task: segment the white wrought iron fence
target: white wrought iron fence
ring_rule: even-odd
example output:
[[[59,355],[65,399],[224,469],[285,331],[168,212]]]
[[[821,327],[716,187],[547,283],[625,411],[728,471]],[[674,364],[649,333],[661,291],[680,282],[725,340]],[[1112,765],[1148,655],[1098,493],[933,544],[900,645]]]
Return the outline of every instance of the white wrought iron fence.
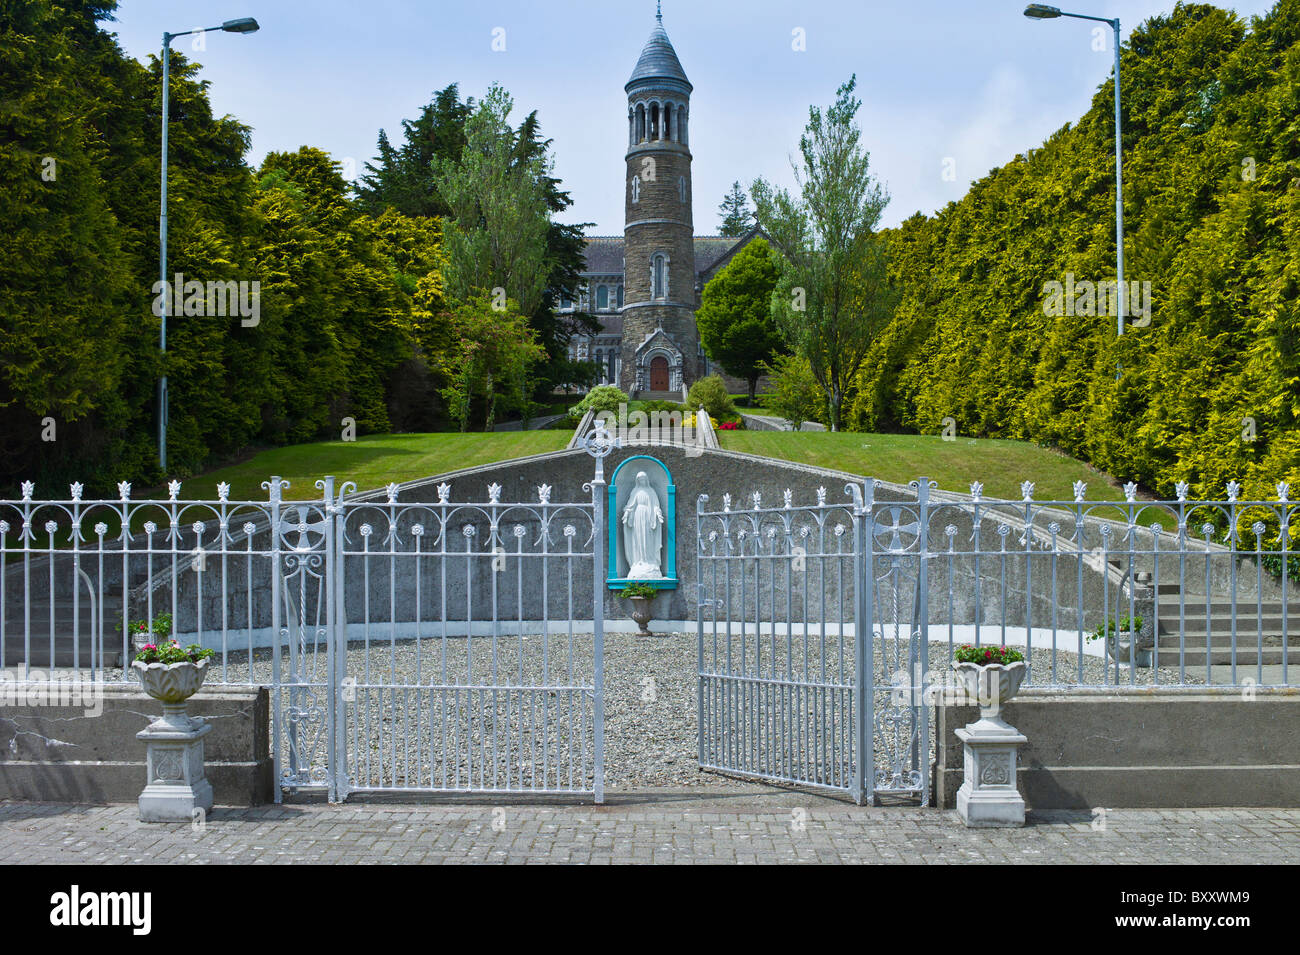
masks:
[[[444,483],[435,502],[400,502],[397,484],[376,500],[328,477],[316,483],[316,500],[286,501],[287,481],[271,477],[265,501],[233,501],[223,483],[215,501],[185,499],[173,481],[166,500],[132,500],[130,484],[120,484],[118,500],[85,500],[78,484],[64,500],[39,500],[29,482],[18,501],[0,501],[0,666],[18,680],[69,679],[86,682],[126,682],[138,646],[168,638],[213,649],[208,682],[269,687],[272,705],[272,746],[277,780],[283,789],[324,789],[335,800],[357,791],[408,790],[590,794],[603,801],[604,458],[614,448],[610,435],[596,428],[584,442],[597,464],[585,501],[552,502],[550,486],[538,487],[536,502],[506,502],[493,484],[485,500],[458,502]]]
[[[957,698],[949,667],[960,644],[1021,647],[1029,669],[1026,685],[1060,689],[1156,686],[1174,690],[1212,684],[1250,687],[1294,685],[1300,635],[1293,632],[1296,559],[1290,544],[1300,506],[1288,501],[1289,487],[1279,484],[1275,501],[1242,501],[1234,483],[1221,501],[1189,501],[1181,483],[1175,501],[1140,501],[1129,484],[1123,501],[1087,501],[1085,484],[1075,484],[1073,500],[1036,501],[1027,482],[1018,501],[987,499],[978,483],[968,495],[943,494],[922,477],[901,494],[879,481],[848,485],[844,503],[828,503],[824,488],[813,502],[795,502],[789,490],[780,504],[724,499],[717,511],[701,496],[697,509],[700,764],[705,769],[845,791],[859,800],[906,794],[929,802],[930,710],[939,694]]]

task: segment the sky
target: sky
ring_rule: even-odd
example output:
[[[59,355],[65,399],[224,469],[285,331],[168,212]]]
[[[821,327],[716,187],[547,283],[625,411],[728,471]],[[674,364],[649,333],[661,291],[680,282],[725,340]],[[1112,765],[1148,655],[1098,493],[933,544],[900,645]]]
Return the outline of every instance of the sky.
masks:
[[[695,232],[713,235],[719,222],[717,206],[734,180],[746,186],[758,177],[793,188],[792,160],[811,105],[829,106],[839,85],[856,73],[863,140],[874,172],[892,196],[881,225],[893,226],[918,211],[930,214],[963,195],[971,183],[1084,114],[1114,64],[1109,25],[1073,19],[1030,20],[1017,0],[798,0],[663,0],[663,24],[694,87],[690,113]],[[514,96],[517,121],[534,109],[552,146],[555,170],[575,202],[559,219],[590,225],[591,235],[622,234],[627,102],[623,87],[655,22],[655,0],[453,0],[122,0],[110,29],[128,54],[143,61],[159,51],[162,35],[253,15],[262,27],[256,34],[207,33],[196,51],[192,37],[176,38],[172,46],[202,64],[214,110],[253,127],[249,162],[255,165],[268,153],[312,145],[331,153],[351,179],[374,157],[380,127],[399,144],[401,119],[414,117],[434,92],[456,81],[464,95],[481,96],[494,81]],[[1121,20],[1124,35],[1150,16],[1171,12],[1173,0],[1081,0],[1063,10]],[[1220,2],[1248,20],[1267,11],[1273,0]]]

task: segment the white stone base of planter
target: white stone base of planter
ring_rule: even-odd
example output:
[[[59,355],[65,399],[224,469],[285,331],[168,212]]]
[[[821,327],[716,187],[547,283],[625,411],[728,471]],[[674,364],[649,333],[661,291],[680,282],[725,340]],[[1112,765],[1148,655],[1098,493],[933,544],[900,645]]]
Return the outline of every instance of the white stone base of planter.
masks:
[[[1016,768],[1019,747],[1027,741],[1026,737],[997,717],[985,717],[954,732],[964,745],[964,780],[956,795],[957,812],[966,826],[979,828],[1022,827],[1025,821],[1025,803],[1017,788]]]
[[[201,720],[186,716],[183,705],[164,705],[164,716],[137,734],[137,738],[146,742],[147,783],[138,800],[139,819],[143,822],[192,822],[196,817],[196,809],[205,813],[213,807],[213,792],[204,772],[204,738],[213,728]]]

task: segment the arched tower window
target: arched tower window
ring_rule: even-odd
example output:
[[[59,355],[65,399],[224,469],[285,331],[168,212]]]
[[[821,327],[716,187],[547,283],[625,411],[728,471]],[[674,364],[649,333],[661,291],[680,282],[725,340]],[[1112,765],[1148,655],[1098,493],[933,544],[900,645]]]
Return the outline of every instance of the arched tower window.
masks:
[[[673,137],[673,126],[672,122],[673,114],[673,105],[670,103],[664,105],[663,130],[663,139],[666,141],[672,141]]]
[[[636,109],[636,142],[642,142],[646,140],[646,112],[644,104],[639,104]]]
[[[649,114],[649,139],[652,141],[659,139],[660,119],[660,108],[658,103],[651,103]]]
[[[629,122],[629,146],[634,145],[636,141],[635,138],[635,111],[629,106],[628,118]]]
[[[679,141],[684,144],[688,144],[688,111],[686,107],[681,107],[678,112],[677,126],[678,126]]]
[[[664,252],[654,253],[651,259],[651,299],[666,299],[668,294],[668,257]]]

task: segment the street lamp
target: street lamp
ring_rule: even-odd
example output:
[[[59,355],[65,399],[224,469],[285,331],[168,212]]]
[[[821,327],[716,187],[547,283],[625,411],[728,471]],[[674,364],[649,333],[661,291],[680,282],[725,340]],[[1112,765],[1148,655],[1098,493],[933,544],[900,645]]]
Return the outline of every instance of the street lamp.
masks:
[[[167,255],[168,226],[167,211],[170,41],[177,37],[198,33],[217,31],[237,33],[250,33],[259,30],[259,25],[254,18],[239,18],[223,22],[219,27],[163,34],[162,51],[163,76],[161,130],[161,198],[159,223],[160,245],[160,278],[164,284],[168,282]],[[161,470],[166,474],[166,438],[168,414],[168,383],[165,372],[159,381],[158,398],[158,432],[159,462]],[[172,288],[169,294],[164,294],[160,330],[160,353],[165,357],[167,317],[175,292]],[[169,285],[163,284],[164,291],[170,289]]]
[[[1124,282],[1124,252],[1122,154],[1122,146],[1120,96],[1121,36],[1119,18],[1110,19],[1065,12],[1056,7],[1032,2],[1024,9],[1024,15],[1029,18],[1042,20],[1066,17],[1089,20],[1108,24],[1113,28],[1115,57],[1114,104],[1115,134],[1116,187],[1117,288],[1118,310],[1117,335],[1122,336],[1124,332],[1127,292]]]

